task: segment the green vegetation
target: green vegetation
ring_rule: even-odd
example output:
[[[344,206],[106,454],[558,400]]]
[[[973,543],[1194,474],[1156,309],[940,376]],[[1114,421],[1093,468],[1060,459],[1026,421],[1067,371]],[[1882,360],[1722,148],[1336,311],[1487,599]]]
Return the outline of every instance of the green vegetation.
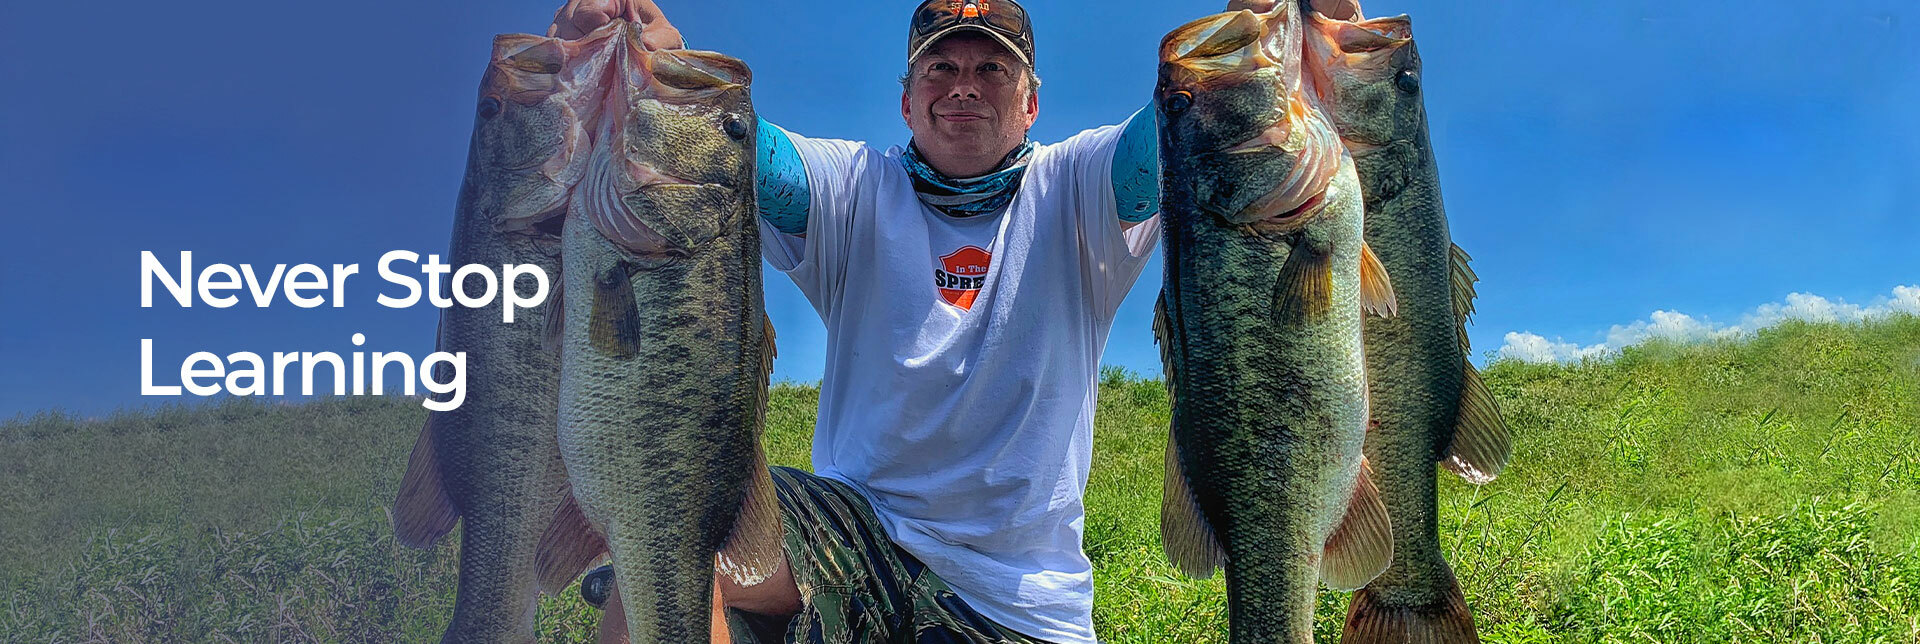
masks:
[[[1729,642],[1920,643],[1920,319],[1905,316],[1864,325],[1785,324],[1743,342],[1638,346],[1613,359],[1571,366],[1495,363],[1484,371],[1516,434],[1516,461],[1500,479],[1479,489],[1443,475],[1443,530],[1450,555],[1489,643]],[[456,544],[420,552],[395,545],[385,514],[424,411],[411,400],[361,398],[283,405],[238,400],[84,420],[52,413],[0,423],[0,640],[12,642],[434,641],[452,605]],[[1118,643],[1221,642],[1225,626],[1221,582],[1181,578],[1159,553],[1157,521],[1168,401],[1159,383],[1110,369],[1103,378],[1085,544],[1096,565],[1098,626],[1104,640]],[[777,463],[804,466],[817,391],[784,384],[773,392],[767,443]],[[542,605],[543,641],[587,641],[598,615],[570,592]],[[1347,597],[1324,592],[1319,637],[1336,642]]]

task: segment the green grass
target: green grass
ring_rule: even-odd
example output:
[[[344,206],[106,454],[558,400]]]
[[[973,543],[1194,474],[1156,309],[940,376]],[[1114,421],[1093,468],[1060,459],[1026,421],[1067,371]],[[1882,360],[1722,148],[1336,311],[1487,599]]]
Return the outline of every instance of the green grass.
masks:
[[[1479,488],[1442,476],[1442,535],[1487,641],[1515,643],[1724,642],[1920,643],[1920,319],[1905,316],[1863,325],[1788,324],[1736,343],[1634,346],[1617,358],[1569,366],[1495,362],[1484,373],[1516,434],[1516,460],[1499,480]],[[395,545],[385,514],[424,411],[411,400],[362,398],[288,405],[243,401],[145,411],[89,421],[50,413],[0,423],[0,642],[433,641],[451,608],[456,544],[420,552]],[[1161,384],[1109,369],[1102,382],[1086,539],[1097,577],[1096,622],[1104,642],[1225,642],[1222,582],[1184,579],[1160,555],[1157,522],[1167,403]],[[773,392],[767,442],[775,463],[805,465],[817,390],[784,384]],[[545,600],[541,614],[542,641],[587,641],[598,615],[569,593]],[[1323,592],[1318,635],[1336,642],[1346,597]]]

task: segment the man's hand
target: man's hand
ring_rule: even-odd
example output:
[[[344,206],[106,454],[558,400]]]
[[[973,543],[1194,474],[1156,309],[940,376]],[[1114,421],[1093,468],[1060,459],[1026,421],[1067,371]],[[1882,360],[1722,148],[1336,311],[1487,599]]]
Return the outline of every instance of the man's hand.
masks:
[[[1258,13],[1265,13],[1269,12],[1277,5],[1280,0],[1230,0],[1227,5],[1226,11],[1231,12],[1243,10],[1248,10]]]
[[[652,0],[569,0],[557,13],[546,35],[570,40],[578,39],[617,18],[625,19],[642,25],[642,41],[649,49],[678,49],[684,47],[684,41],[677,29],[672,26]]]

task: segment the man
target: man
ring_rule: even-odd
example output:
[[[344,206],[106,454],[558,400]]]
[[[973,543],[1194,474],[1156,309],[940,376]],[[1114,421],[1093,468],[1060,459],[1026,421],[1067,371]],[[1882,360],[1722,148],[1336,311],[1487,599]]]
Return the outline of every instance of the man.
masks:
[[[880,151],[855,142],[801,137],[761,122],[758,178],[764,256],[803,290],[827,326],[827,355],[812,457],[815,475],[776,467],[788,564],[766,583],[742,588],[719,576],[719,598],[731,612],[734,641],[787,638],[799,642],[1093,642],[1091,567],[1081,545],[1098,367],[1113,315],[1140,273],[1159,235],[1157,137],[1151,111],[1041,147],[1026,139],[1039,110],[1031,24],[1014,0],[925,0],[912,14],[900,113],[914,136],[907,146]],[[617,16],[642,23],[650,47],[678,47],[680,37],[650,0],[574,0],[560,10],[550,34],[576,39]],[[624,622],[616,593],[607,604],[601,641],[623,641]]]

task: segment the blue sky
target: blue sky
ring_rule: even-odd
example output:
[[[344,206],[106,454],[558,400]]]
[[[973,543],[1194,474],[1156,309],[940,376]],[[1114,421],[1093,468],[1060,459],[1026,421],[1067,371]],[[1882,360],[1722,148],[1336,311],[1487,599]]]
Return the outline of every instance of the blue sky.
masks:
[[[0,417],[54,407],[90,414],[160,401],[138,397],[139,339],[152,338],[163,379],[192,351],[351,351],[350,335],[365,332],[368,350],[431,352],[435,308],[392,310],[374,304],[376,258],[393,248],[443,254],[471,125],[474,91],[493,33],[543,31],[555,5],[543,2],[466,1],[281,3],[108,1],[82,4],[10,2],[0,7],[0,34],[15,53],[0,60],[0,202],[10,234],[0,266]],[[1424,87],[1455,240],[1474,255],[1481,281],[1473,344],[1490,353],[1513,331],[1590,344],[1608,340],[1609,329],[1666,309],[1730,321],[1795,292],[1865,303],[1920,280],[1920,68],[1910,36],[1920,17],[1910,2],[1454,3],[1375,0],[1368,15],[1410,14],[1426,67]],[[906,140],[897,110],[908,2],[766,3],[662,1],[693,46],[735,54],[753,67],[760,114],[796,132],[890,144]],[[1126,118],[1151,92],[1158,37],[1221,3],[1122,0],[1097,4],[1034,1],[1042,111],[1033,136],[1044,142]],[[193,250],[199,263],[361,263],[346,309],[139,307],[139,251]],[[796,290],[776,275],[767,294],[781,340],[777,378],[818,379],[823,330]],[[1157,260],[1123,307],[1105,361],[1153,374],[1158,367],[1147,324],[1159,270]]]

